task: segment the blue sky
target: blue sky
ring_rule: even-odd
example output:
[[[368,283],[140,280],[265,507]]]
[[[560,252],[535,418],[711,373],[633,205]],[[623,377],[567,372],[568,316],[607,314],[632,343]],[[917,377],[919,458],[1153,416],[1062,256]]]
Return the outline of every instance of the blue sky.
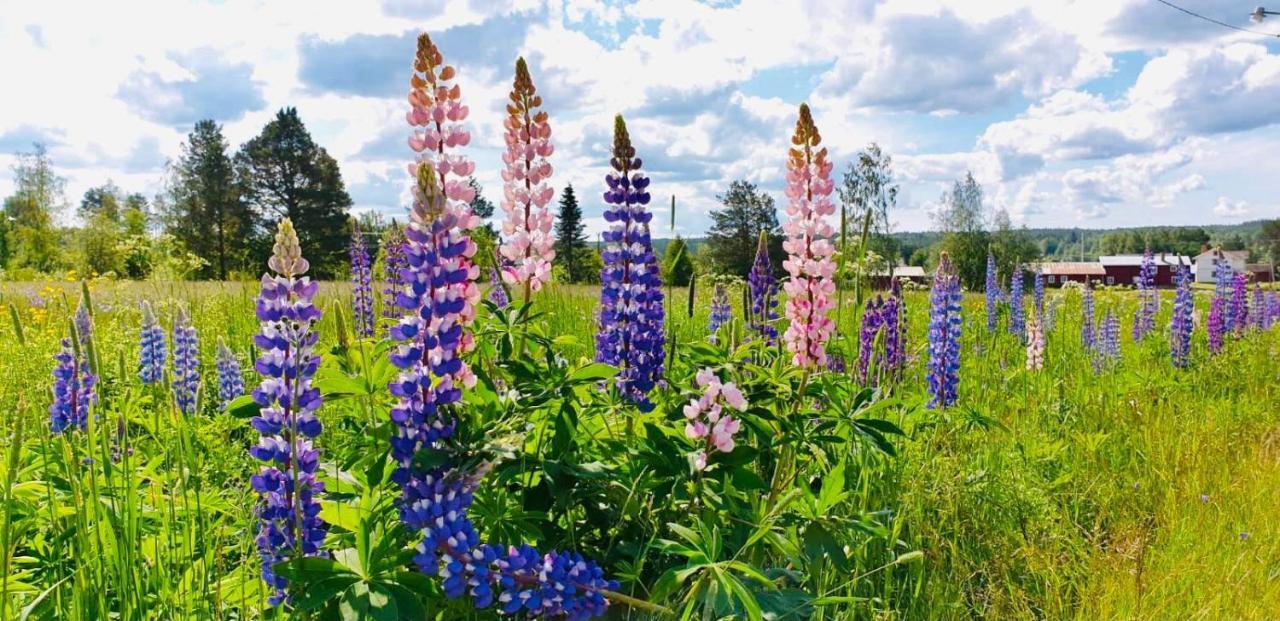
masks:
[[[404,100],[416,33],[428,30],[458,70],[473,133],[470,149],[488,197],[499,199],[502,108],[517,54],[526,58],[552,119],[556,186],[574,183],[593,228],[598,228],[611,118],[621,112],[653,178],[656,211],[666,211],[670,194],[678,197],[677,232],[695,236],[705,230],[719,193],[735,178],[756,182],[782,203],[781,184],[788,140],[799,102],[807,101],[840,173],[858,151],[873,140],[892,155],[902,192],[892,219],[899,230],[926,230],[940,193],[968,170],[984,185],[987,206],[1029,226],[1123,226],[1216,223],[1280,216],[1280,177],[1271,172],[1280,146],[1280,45],[1277,40],[1226,30],[1148,0],[788,0],[549,0],[217,1],[136,1],[125,11],[98,3],[19,3],[0,12],[0,57],[22,60],[0,64],[0,80],[12,86],[0,119],[0,195],[12,190],[12,154],[38,140],[48,144],[74,204],[86,188],[111,179],[126,190],[154,194],[163,187],[165,161],[178,157],[184,136],[201,117],[217,119],[234,147],[251,137],[282,106],[296,106],[318,142],[338,158],[357,209],[403,218],[406,198]],[[1221,0],[1180,0],[1189,9],[1244,27],[1280,32],[1280,23],[1248,24],[1249,6]]]

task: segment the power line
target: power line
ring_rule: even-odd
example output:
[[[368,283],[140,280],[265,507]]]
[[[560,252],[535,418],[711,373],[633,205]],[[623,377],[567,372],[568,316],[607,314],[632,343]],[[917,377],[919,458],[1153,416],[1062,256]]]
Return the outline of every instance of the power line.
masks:
[[[1200,14],[1167,1],[1168,0],[1155,0],[1160,3],[1194,17],[1223,27],[1242,32],[1263,36],[1280,38],[1280,34],[1254,30],[1237,26]]]

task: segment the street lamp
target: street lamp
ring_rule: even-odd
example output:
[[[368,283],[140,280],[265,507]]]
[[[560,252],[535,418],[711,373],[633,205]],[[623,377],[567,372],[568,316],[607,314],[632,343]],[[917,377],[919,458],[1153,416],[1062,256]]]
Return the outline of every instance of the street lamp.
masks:
[[[1266,10],[1263,6],[1258,6],[1250,15],[1251,22],[1260,23],[1269,15],[1280,15],[1280,12]]]

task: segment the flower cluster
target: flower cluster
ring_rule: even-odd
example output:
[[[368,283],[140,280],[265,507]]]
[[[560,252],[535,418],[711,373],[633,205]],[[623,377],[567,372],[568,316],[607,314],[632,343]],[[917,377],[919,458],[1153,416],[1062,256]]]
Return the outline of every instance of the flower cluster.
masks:
[[[1243,273],[1236,273],[1233,278],[1229,310],[1230,319],[1228,323],[1237,334],[1242,334],[1248,325],[1249,315],[1247,288],[1247,276]]]
[[[142,326],[140,334],[140,353],[139,376],[143,384],[154,384],[160,382],[163,378],[163,373],[166,360],[166,337],[153,312],[149,303],[142,301]]]
[[[1215,250],[1214,262],[1215,298],[1222,298],[1225,304],[1231,294],[1235,275],[1229,261],[1220,250]],[[1232,331],[1233,325],[1234,313],[1225,313],[1224,318],[1224,327],[1226,331]]]
[[[220,407],[224,408],[234,399],[244,394],[245,387],[239,361],[234,354],[221,339],[219,339],[217,351],[216,365],[218,374]]]
[[[683,413],[687,421],[684,434],[690,439],[705,442],[694,456],[694,467],[700,471],[707,467],[708,451],[731,452],[734,448],[734,437],[740,427],[740,421],[725,411],[725,407],[742,412],[747,408],[747,403],[741,392],[734,383],[723,383],[710,368],[702,368],[696,375],[697,386],[703,390],[702,395],[684,406]]]
[[[777,329],[773,324],[779,317],[776,311],[778,285],[773,270],[767,247],[768,238],[767,231],[761,231],[756,254],[748,278],[748,288],[750,296],[750,323],[752,328],[771,345],[776,341],[778,334]]]
[[[496,268],[490,267],[489,272],[490,286],[487,299],[500,309],[504,309],[509,306],[510,300],[507,292],[501,281]]]
[[[1096,373],[1113,366],[1119,362],[1120,358],[1119,339],[1120,327],[1118,318],[1113,309],[1108,310],[1099,326],[1098,345],[1094,352],[1094,364]]]
[[[88,308],[83,300],[79,304],[73,318],[76,329],[76,333],[80,347],[86,352],[91,351],[93,340],[93,324],[91,315]]]
[[[994,331],[998,324],[998,316],[1001,294],[998,279],[996,261],[993,255],[989,252],[987,256],[984,291],[985,295],[985,304],[987,327],[988,331]]]
[[[1045,309],[1044,302],[1044,296],[1045,292],[1044,285],[1044,279],[1042,274],[1038,269],[1033,272],[1033,288],[1034,312],[1037,317],[1043,317]]]
[[[1226,328],[1226,319],[1227,313],[1225,301],[1222,297],[1215,296],[1211,302],[1206,328],[1208,336],[1208,346],[1210,353],[1216,355],[1222,350]]]
[[[407,266],[405,252],[405,246],[406,242],[402,228],[393,222],[388,228],[383,240],[383,260],[384,277],[382,317],[388,321],[387,328],[398,320],[400,313],[395,302],[397,293],[402,285],[402,273]]]
[[[180,412],[187,415],[195,413],[200,382],[199,363],[199,342],[196,331],[186,310],[180,308],[174,324],[173,333],[174,352],[173,359],[173,388],[175,401]]]
[[[709,340],[713,343],[717,343],[717,332],[721,326],[729,322],[732,317],[731,307],[726,288],[723,284],[716,284],[711,304],[709,323]]]
[[[865,385],[876,386],[882,378],[893,376],[905,363],[905,355],[902,349],[903,336],[901,332],[900,301],[896,295],[891,295],[887,300],[879,296],[868,300],[861,319],[859,339],[859,354],[857,366],[858,377]]]
[[[1186,268],[1179,267],[1176,272],[1175,277],[1177,284],[1170,329],[1170,347],[1173,365],[1178,368],[1185,368],[1189,362],[1191,338],[1193,327],[1194,299],[1191,287],[1192,276],[1190,270]]]
[[[1092,352],[1097,346],[1097,340],[1098,336],[1095,315],[1094,297],[1091,283],[1086,280],[1083,288],[1081,333],[1082,343],[1086,350]]]
[[[362,232],[356,222],[352,222],[352,237],[349,249],[352,286],[353,321],[357,334],[364,338],[373,336],[375,322],[370,258]]]
[[[960,341],[962,325],[961,308],[961,292],[959,278],[953,269],[949,255],[943,251],[935,274],[931,295],[931,307],[928,337],[929,359],[927,364],[928,386],[931,397],[929,408],[945,408],[955,404],[958,395],[960,357]]]
[[[318,496],[324,485],[315,477],[320,453],[312,444],[323,428],[315,413],[322,404],[321,392],[310,383],[321,361],[314,349],[320,334],[314,328],[322,313],[313,303],[319,285],[304,275],[310,266],[303,256],[291,221],[287,218],[280,221],[268,267],[276,274],[264,273],[255,313],[262,326],[253,341],[261,353],[254,366],[263,379],[252,395],[261,410],[250,422],[261,437],[249,453],[264,464],[250,482],[260,497],[256,512],[261,524],[256,540],[262,565],[262,579],[273,590],[268,600],[273,606],[287,600],[286,579],[274,573],[273,566],[282,561],[319,554],[328,527],[319,516]]]
[[[596,352],[597,361],[619,367],[618,384],[623,393],[643,411],[650,411],[653,405],[647,396],[662,375],[665,353],[664,314],[660,272],[648,229],[652,214],[647,211],[649,178],[640,171],[642,161],[637,158],[622,117],[615,118],[612,170],[606,177],[608,188],[603,195],[606,206],[604,218],[609,227],[603,234],[604,248]]]
[[[61,351],[55,355],[56,363],[52,372],[54,379],[52,390],[53,398],[49,411],[52,432],[60,434],[70,429],[84,430],[87,426],[91,409],[97,400],[94,390],[96,383],[96,377],[91,371],[88,361],[77,344],[67,337],[61,340]]]
[[[806,104],[801,104],[787,163],[786,192],[789,202],[786,210],[788,219],[782,228],[787,237],[782,246],[788,255],[782,266],[790,275],[784,286],[788,298],[785,308],[790,322],[784,335],[784,340],[797,367],[824,366],[826,362],[825,346],[834,328],[834,322],[827,316],[833,305],[832,298],[835,292],[832,236],[833,230],[826,217],[834,213],[834,205],[830,198],[834,185],[830,177],[832,164],[827,158],[827,148],[819,148],[821,138]]]
[[[1278,322],[1280,322],[1280,295],[1275,292],[1271,292],[1267,296],[1264,307],[1265,317],[1263,320],[1263,330],[1269,330]]]
[[[1251,304],[1250,318],[1252,323],[1252,327],[1258,330],[1263,330],[1267,328],[1267,314],[1266,300],[1260,283],[1255,283]]]
[[[1153,331],[1155,318],[1159,308],[1160,298],[1155,282],[1157,269],[1152,251],[1148,247],[1144,253],[1137,282],[1137,287],[1139,291],[1139,306],[1135,316],[1132,335],[1135,341],[1140,341]]]
[[[1023,296],[1023,270],[1021,266],[1015,266],[1011,276],[1010,295],[1010,311],[1009,332],[1021,339],[1025,339],[1025,306]]]
[[[1041,324],[1036,315],[1032,315],[1028,320],[1027,326],[1026,369],[1037,371],[1042,369],[1044,365],[1045,345],[1045,339]]]
[[[503,271],[503,280],[512,285],[520,284],[536,292],[551,278],[551,262],[554,258],[553,216],[547,208],[554,191],[546,181],[552,173],[552,167],[547,159],[555,150],[550,142],[551,130],[546,112],[539,109],[542,104],[523,57],[516,62],[514,83],[507,106],[508,115],[503,124],[506,149],[502,156],[505,167],[502,176],[504,183],[504,197],[500,204],[507,216],[502,225],[503,240],[500,252],[507,266]]]

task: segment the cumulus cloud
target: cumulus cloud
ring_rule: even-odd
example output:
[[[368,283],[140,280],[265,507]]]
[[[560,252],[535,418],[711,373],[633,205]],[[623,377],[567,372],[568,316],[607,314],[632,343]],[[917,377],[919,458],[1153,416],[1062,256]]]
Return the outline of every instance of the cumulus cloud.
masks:
[[[1219,196],[1213,209],[1214,214],[1227,218],[1241,218],[1250,214],[1250,210],[1246,201],[1233,201],[1224,196]]]
[[[221,121],[238,119],[246,112],[260,109],[265,106],[261,85],[252,80],[253,66],[248,63],[230,63],[223,61],[216,50],[206,48],[187,52],[174,52],[167,57],[185,74],[175,79],[167,78],[159,72],[142,69],[133,72],[117,91],[117,96],[145,119],[172,126],[188,126],[201,119],[210,118]]]

